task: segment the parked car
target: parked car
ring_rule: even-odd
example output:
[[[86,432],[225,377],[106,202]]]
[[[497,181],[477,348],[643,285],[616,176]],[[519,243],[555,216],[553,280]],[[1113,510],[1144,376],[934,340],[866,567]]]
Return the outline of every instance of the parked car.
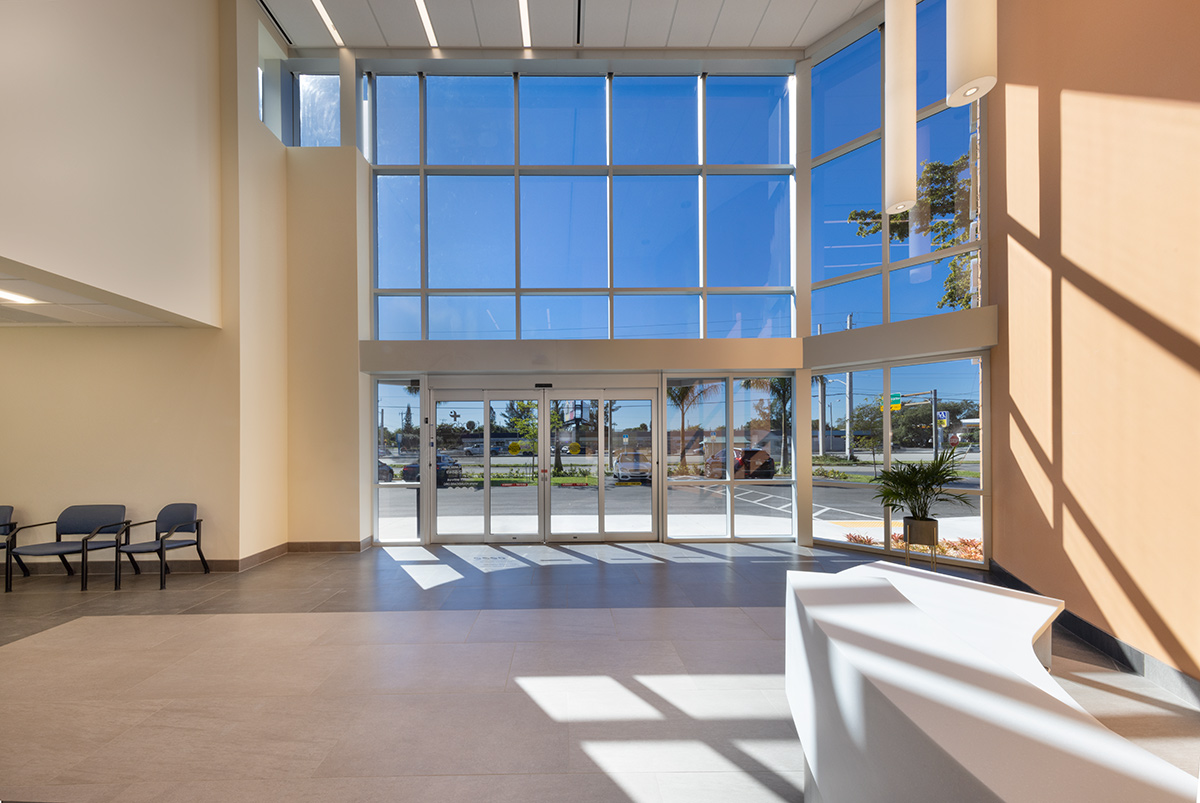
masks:
[[[462,480],[462,469],[459,463],[445,455],[438,455],[436,470],[436,486],[443,487],[452,481]],[[420,461],[404,465],[402,472],[402,477],[405,482],[420,482]]]
[[[772,479],[776,473],[775,461],[766,450],[758,448],[734,448],[733,453],[733,479]],[[705,476],[709,478],[721,479],[726,477],[726,450],[722,449],[710,457],[705,462]]]
[[[469,456],[482,456],[484,453],[484,447],[482,443],[473,443],[464,447],[464,453]],[[498,454],[498,447],[493,444],[491,451],[492,454]]]
[[[395,478],[393,468],[387,464],[380,460],[379,459],[377,470],[377,483],[393,482]]]
[[[615,458],[614,473],[618,481],[647,481],[651,479],[651,464],[648,456],[636,451],[619,452]]]

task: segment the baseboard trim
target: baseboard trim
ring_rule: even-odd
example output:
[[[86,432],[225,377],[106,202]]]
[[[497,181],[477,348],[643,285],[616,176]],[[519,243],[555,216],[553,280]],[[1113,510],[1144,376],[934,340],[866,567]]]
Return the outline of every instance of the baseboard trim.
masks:
[[[1073,635],[1109,657],[1132,673],[1139,675],[1194,705],[1200,705],[1200,680],[1125,642],[1068,610],[1064,611],[1055,621]],[[989,573],[997,585],[1037,594],[1038,591],[992,560]]]
[[[364,551],[372,546],[372,539],[369,537],[358,542],[338,541],[289,542],[287,552],[292,553],[358,553]]]

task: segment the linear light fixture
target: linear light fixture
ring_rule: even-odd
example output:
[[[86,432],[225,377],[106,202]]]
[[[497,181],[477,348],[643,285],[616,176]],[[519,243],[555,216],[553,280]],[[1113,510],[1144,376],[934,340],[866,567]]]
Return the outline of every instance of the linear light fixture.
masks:
[[[947,79],[946,101],[949,106],[963,106],[977,100],[993,88],[997,81],[997,0],[952,0],[946,3]]]
[[[884,45],[884,204],[887,214],[892,215],[909,210],[917,201],[916,148],[916,0],[885,0]]]
[[[528,0],[518,0],[521,25],[522,43],[524,48],[528,49],[532,47],[531,39]]]
[[[321,0],[312,0],[313,4],[335,42],[338,47],[345,47],[344,43],[332,20],[324,6]]]
[[[426,34],[429,46],[432,48],[437,48],[438,44],[426,5],[424,0],[414,0]]]
[[[22,304],[31,304],[42,303],[37,300],[20,294],[14,293],[8,291],[0,290],[0,300],[8,301],[13,303]]]

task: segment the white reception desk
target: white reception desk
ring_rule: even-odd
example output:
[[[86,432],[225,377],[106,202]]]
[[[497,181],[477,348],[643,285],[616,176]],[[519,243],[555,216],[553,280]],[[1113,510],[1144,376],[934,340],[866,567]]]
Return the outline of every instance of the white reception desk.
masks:
[[[892,564],[872,563],[833,574],[790,572],[787,598],[786,691],[807,763],[806,803],[929,803],[933,801],[1088,801],[1197,803],[1197,779],[1108,730],[1076,704],[1046,672],[1050,658],[1050,625],[1064,606],[1061,601]]]

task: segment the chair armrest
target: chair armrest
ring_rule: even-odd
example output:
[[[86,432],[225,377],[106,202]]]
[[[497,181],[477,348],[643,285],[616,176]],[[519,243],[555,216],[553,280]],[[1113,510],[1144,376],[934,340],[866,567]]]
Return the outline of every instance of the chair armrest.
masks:
[[[203,520],[199,519],[189,521],[176,523],[166,532],[156,536],[158,540],[167,540],[181,527],[194,524],[198,524]]]
[[[7,534],[6,539],[9,549],[15,548],[16,534],[19,532],[26,529],[30,529],[56,523],[56,521],[49,521],[40,523],[21,526],[18,526],[13,529]]]
[[[134,527],[141,526],[147,524],[152,524],[157,521],[153,519],[128,524],[125,528],[124,533],[124,545],[128,545],[130,542],[130,530]]]
[[[115,526],[121,526],[122,529],[115,533],[116,538],[114,540],[119,543],[122,534],[127,534],[131,523],[128,519],[123,521],[110,523],[97,526],[91,533],[81,539],[82,542],[87,542],[91,540],[104,529]]]

